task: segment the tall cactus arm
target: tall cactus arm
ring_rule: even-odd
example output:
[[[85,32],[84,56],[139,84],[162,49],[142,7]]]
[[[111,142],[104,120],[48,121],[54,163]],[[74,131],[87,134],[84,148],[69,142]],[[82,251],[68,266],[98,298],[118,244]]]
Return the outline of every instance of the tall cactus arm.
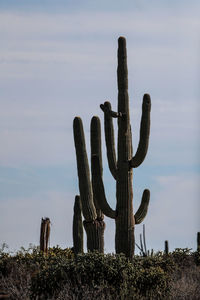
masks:
[[[95,197],[98,203],[98,205],[104,214],[108,217],[115,219],[116,217],[116,211],[113,210],[109,205],[106,199],[104,187],[102,179],[100,165],[100,161],[98,155],[93,155],[92,160],[93,166],[94,166],[92,175],[94,179],[94,185]]]
[[[129,133],[128,133],[130,121],[129,110],[129,106],[128,83],[128,75],[127,60],[126,39],[123,37],[119,37],[118,42],[118,60],[117,73],[118,95],[118,111],[122,116],[122,118],[118,118],[118,169],[119,167],[120,162],[125,161],[126,159],[130,160],[132,156],[126,151],[122,151],[123,145],[126,147],[129,137]],[[127,142],[121,137],[123,136],[127,141]]]
[[[76,153],[77,164],[79,183],[79,187],[82,206],[82,209],[83,215],[86,221],[91,221],[95,220],[97,216],[93,200],[92,186],[90,180],[90,176],[89,167],[86,149],[85,142],[83,127],[81,118],[75,116],[73,124],[74,138]]]
[[[74,252],[75,254],[82,253],[83,253],[83,228],[81,210],[81,203],[80,196],[77,195],[75,198],[74,206],[73,225],[73,238]]]
[[[93,175],[94,173],[93,168],[94,170],[94,167],[92,157],[94,155],[98,155],[99,159],[100,167],[100,175],[102,176],[103,169],[102,166],[102,161],[101,142],[101,128],[100,119],[96,116],[94,116],[91,121],[90,129],[90,133],[91,153],[91,161],[92,179],[93,197],[93,201],[96,209],[97,217],[98,220],[103,220],[104,217],[102,212],[99,207],[96,198],[97,192],[96,194],[95,187],[96,187],[95,183],[95,179]]]
[[[148,150],[149,139],[150,129],[150,119],[151,101],[150,96],[147,94],[145,94],[143,98],[142,113],[142,115],[140,127],[140,138],[138,148],[135,155],[130,161],[130,168],[135,168],[139,166],[144,160]]]
[[[118,67],[117,71],[118,83],[118,90],[122,92],[123,91],[128,89],[128,77],[127,60],[126,41],[127,40],[123,37],[119,37],[118,42]],[[120,111],[119,109],[118,111]]]
[[[91,136],[90,134],[91,152],[91,159],[93,155],[98,155],[99,157],[99,159],[101,172],[102,175],[102,159],[101,142],[101,127],[100,120],[97,116],[93,116],[92,120],[91,121],[90,130]],[[93,169],[93,166],[92,167]]]
[[[101,105],[100,106],[104,113],[104,120],[105,136],[107,153],[108,163],[110,171],[114,178],[117,179],[117,168],[116,157],[115,148],[114,133],[113,122],[112,118],[114,117],[118,117],[120,115],[117,113],[112,111],[110,102],[105,102],[103,106],[103,104]]]
[[[134,216],[135,220],[135,224],[140,224],[142,222],[146,215],[148,210],[148,208],[150,197],[150,191],[147,189],[145,189],[143,193],[143,194],[142,198],[141,203],[135,215]]]

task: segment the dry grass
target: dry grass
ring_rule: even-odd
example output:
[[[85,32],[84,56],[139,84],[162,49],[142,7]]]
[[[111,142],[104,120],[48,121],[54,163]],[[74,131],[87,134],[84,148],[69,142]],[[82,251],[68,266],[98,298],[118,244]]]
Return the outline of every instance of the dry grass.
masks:
[[[30,273],[28,273],[23,264],[13,264],[12,268],[8,277],[1,277],[0,280],[0,290],[5,292],[4,293],[10,296],[9,297],[8,299],[13,300],[28,300],[31,298],[29,297],[30,293],[31,279]]]
[[[175,300],[199,300],[200,298],[200,266],[196,266],[194,263],[189,266],[184,267],[177,270],[174,274],[171,287],[172,298],[170,299]]]
[[[177,264],[177,268],[172,275],[172,280],[170,285],[171,297],[166,300],[200,300],[200,266],[197,266],[195,262],[193,257],[187,256],[185,259]],[[2,290],[5,294],[4,298],[0,298],[0,299],[21,300],[30,300],[31,275],[31,271],[27,270],[24,264],[19,262],[14,262],[11,266],[8,276],[0,278],[0,294]],[[93,288],[88,285],[83,286],[80,279],[80,284],[77,284],[75,287],[69,282],[64,285],[61,291],[57,295],[47,299],[41,297],[34,300],[79,300],[77,299],[86,300],[94,299],[109,300],[116,300],[125,299],[117,296],[115,292],[112,288],[105,285],[101,286],[97,286]],[[150,295],[142,298],[134,294],[134,297],[129,299],[139,300],[146,299],[156,299]],[[7,294],[9,297],[5,298]]]

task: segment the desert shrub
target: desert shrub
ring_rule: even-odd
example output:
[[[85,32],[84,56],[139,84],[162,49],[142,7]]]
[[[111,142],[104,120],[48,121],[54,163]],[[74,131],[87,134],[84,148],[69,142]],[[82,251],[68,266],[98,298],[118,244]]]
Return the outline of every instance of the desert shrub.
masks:
[[[41,270],[47,266],[51,264],[54,264],[60,261],[62,258],[67,259],[72,259],[74,256],[72,249],[68,248],[64,249],[62,249],[57,246],[57,247],[50,248],[49,251],[48,255],[44,255],[44,254],[40,252],[38,247],[36,247],[25,249],[22,246],[19,251],[14,254],[16,255],[12,255],[8,253],[0,253],[0,275],[5,275],[3,276],[9,275],[10,272],[13,265],[13,264],[18,263],[23,264],[31,274],[32,271],[33,273],[38,271]]]
[[[153,256],[145,257],[139,257],[133,261],[134,269],[138,276],[137,276],[135,284],[136,289],[141,297],[145,297],[149,299],[156,297],[156,299],[163,299],[163,297],[167,297],[169,295],[171,278],[171,273],[175,270],[175,266],[174,262],[172,258],[168,256],[162,255],[162,253],[158,253]]]
[[[190,261],[193,260],[193,256],[191,250],[192,249],[184,248],[176,248],[171,254],[171,255],[173,258],[173,259],[177,266],[183,266],[183,265],[185,266],[190,265]]]
[[[97,286],[117,286],[116,292],[120,292],[120,287],[124,281],[124,274],[123,269],[126,269],[127,272],[131,266],[130,262],[128,265],[126,258],[124,256],[120,256],[106,255],[95,253],[90,253],[86,254],[78,255],[75,260],[66,260],[62,259],[58,262],[52,263],[38,273],[36,277],[34,278],[32,286],[32,294],[33,298],[38,295],[43,294],[47,297],[51,296],[56,290],[58,291],[67,283],[74,287],[74,293],[77,286],[79,287],[79,290],[84,290],[80,288],[84,286],[90,286],[93,290]]]
[[[0,289],[7,292],[10,296],[10,299],[40,299],[51,300],[56,299],[60,300],[71,299],[132,299],[199,299],[200,266],[198,264],[200,254],[196,252],[192,253],[187,249],[177,249],[168,255],[164,255],[160,252],[152,256],[147,257],[135,256],[131,263],[124,255],[105,254],[105,255],[95,252],[84,254],[80,254],[74,258],[73,249],[63,249],[56,247],[50,249],[48,255],[41,253],[37,247],[27,250],[22,248],[15,254],[11,254],[0,251]]]
[[[30,294],[31,280],[31,276],[29,272],[27,272],[27,268],[25,267],[23,263],[19,262],[17,263],[15,262],[10,265],[9,275],[8,273],[7,276],[0,276],[0,291],[4,291],[9,297],[10,300],[25,300],[29,299]]]
[[[176,271],[173,273],[170,287],[170,291],[171,299],[173,300],[177,300],[179,299],[184,300],[191,299],[196,300],[200,299],[200,267],[196,260],[196,253],[192,253],[188,258],[187,260],[186,257],[182,258],[181,257],[182,263],[181,265],[180,260],[176,266]]]
[[[198,251],[197,251],[193,253],[192,254],[194,258],[195,262],[196,265],[199,266],[200,266],[200,250]]]
[[[135,293],[141,297],[152,294],[158,298],[159,300],[160,294],[168,294],[169,290],[170,275],[166,272],[172,267],[172,262],[163,262],[160,256],[158,261],[156,258],[144,258],[136,257],[132,263],[123,255],[105,255],[94,252],[93,253],[83,254],[77,256],[76,260],[63,260],[58,263],[49,265],[38,273],[32,283],[32,298],[35,299],[38,295],[43,295],[47,298],[52,296],[57,291],[59,292],[67,283],[74,287],[74,294],[78,285],[79,289],[79,294],[84,293],[86,285],[93,290],[98,287],[108,289],[113,297],[120,296],[120,299],[126,299]]]

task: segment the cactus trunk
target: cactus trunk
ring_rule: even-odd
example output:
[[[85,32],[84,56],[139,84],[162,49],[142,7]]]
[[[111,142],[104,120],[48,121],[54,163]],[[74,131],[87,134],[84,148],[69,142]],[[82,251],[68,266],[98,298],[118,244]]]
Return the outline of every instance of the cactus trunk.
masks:
[[[103,220],[102,221],[96,220],[92,222],[87,222],[86,219],[83,223],[87,236],[87,247],[88,251],[92,251],[96,250],[101,253],[105,252],[104,251],[104,236],[105,224]]]
[[[125,39],[119,39],[118,56],[118,67],[117,71],[118,79],[118,113],[122,113],[122,117],[118,119],[118,161],[117,165],[118,173],[116,185],[117,204],[116,208],[117,212],[116,223],[116,241],[115,239],[117,253],[125,253],[127,257],[131,257],[134,250],[134,229],[133,202],[133,192],[132,185],[133,171],[129,167],[129,161],[132,157],[131,136],[130,124],[129,109],[128,82],[127,60]]]

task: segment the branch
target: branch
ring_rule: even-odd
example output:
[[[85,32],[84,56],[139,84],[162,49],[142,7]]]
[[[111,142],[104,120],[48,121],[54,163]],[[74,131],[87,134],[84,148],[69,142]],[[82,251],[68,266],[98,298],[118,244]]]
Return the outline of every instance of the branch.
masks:
[[[143,98],[142,113],[142,115],[140,127],[140,138],[138,148],[134,157],[129,161],[130,167],[131,168],[135,168],[139,166],[144,160],[148,150],[149,139],[150,129],[150,119],[151,101],[150,96],[147,94],[145,94]]]
[[[92,175],[93,179],[93,184],[94,188],[95,198],[97,201],[99,207],[106,216],[115,219],[116,217],[116,213],[109,205],[106,199],[104,187],[101,174],[100,163],[99,157],[97,155],[93,155],[92,157],[93,169]]]
[[[109,168],[111,173],[116,180],[117,178],[117,166],[115,149],[114,132],[112,117],[111,115],[114,113],[114,114],[118,114],[113,112],[112,111],[110,102],[105,102],[104,105],[100,105],[100,106],[104,112],[104,120],[105,138],[106,142],[107,156]]]
[[[134,217],[135,217],[135,224],[140,224],[142,222],[146,215],[148,210],[148,208],[150,197],[150,191],[147,189],[145,189],[143,193],[143,194],[142,198],[141,203]]]
[[[93,200],[92,186],[90,180],[90,174],[87,154],[86,150],[84,133],[82,121],[80,117],[76,117],[73,122],[74,138],[76,152],[77,166],[79,182],[79,187],[82,207],[82,211],[84,218],[88,221],[95,220],[97,216],[96,214],[96,210],[94,205]]]
[[[99,207],[96,199],[95,184],[94,185],[95,180],[93,174],[94,173],[93,171],[94,167],[92,157],[94,155],[98,155],[99,159],[100,167],[100,173],[102,177],[103,168],[102,167],[102,160],[101,141],[101,128],[100,119],[96,116],[94,116],[91,121],[90,129],[90,133],[91,153],[91,167],[92,179],[93,199],[94,204],[96,209],[97,217],[98,220],[103,220],[104,217],[102,212]]]

